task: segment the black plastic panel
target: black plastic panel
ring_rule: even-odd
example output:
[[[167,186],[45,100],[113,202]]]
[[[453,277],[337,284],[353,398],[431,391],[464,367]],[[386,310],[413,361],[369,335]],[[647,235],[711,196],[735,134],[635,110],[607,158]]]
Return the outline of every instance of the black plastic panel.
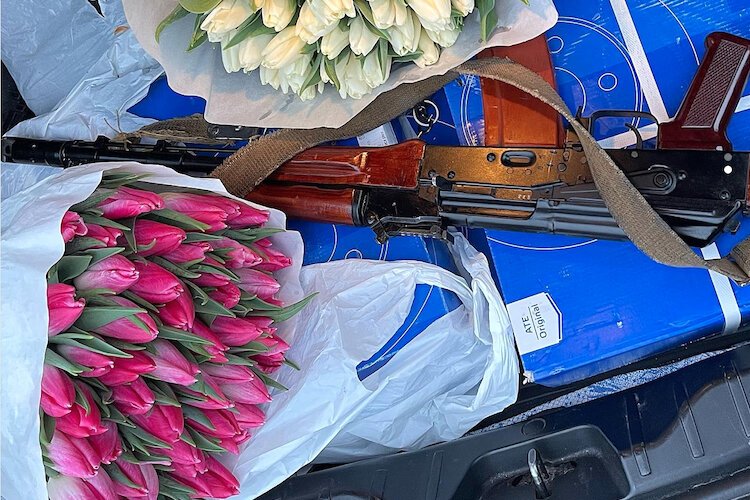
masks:
[[[542,458],[548,475],[546,483],[553,498],[661,498],[681,495],[697,498],[734,498],[750,494],[750,346],[744,346],[700,362],[642,386],[571,408],[556,410],[522,423],[477,434],[423,450],[333,467],[294,477],[262,497],[266,500],[338,499],[427,499],[535,499],[535,491],[526,461],[529,450],[535,448]]]

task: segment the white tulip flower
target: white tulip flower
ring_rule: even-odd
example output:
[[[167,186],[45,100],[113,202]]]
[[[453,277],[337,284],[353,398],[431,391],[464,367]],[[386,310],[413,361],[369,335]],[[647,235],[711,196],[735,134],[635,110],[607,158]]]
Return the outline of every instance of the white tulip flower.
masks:
[[[418,48],[423,54],[413,62],[418,66],[422,68],[434,64],[439,60],[440,50],[439,48],[428,35],[425,30],[421,29],[418,46]]]
[[[400,56],[414,52],[418,48],[419,36],[421,28],[418,17],[411,12],[407,12],[407,20],[401,25],[394,26],[386,30],[389,41],[395,53]]]
[[[301,56],[301,52],[305,45],[305,41],[300,38],[296,35],[294,26],[289,26],[274,36],[268,44],[262,51],[262,56],[263,60],[261,65],[270,69],[281,69],[287,66]]]
[[[304,101],[312,99],[319,93],[322,93],[324,89],[324,85],[322,81],[317,84],[309,87],[303,91],[298,93],[300,100]]]
[[[288,26],[297,10],[297,5],[296,0],[264,0],[261,12],[263,23],[266,27],[273,28],[279,32]]]
[[[339,18],[333,17],[327,17],[319,5],[311,0],[306,0],[300,9],[295,29],[297,36],[309,44],[315,43],[320,38],[334,29],[338,23]]]
[[[373,50],[364,58],[363,67],[364,79],[368,86],[373,89],[381,85],[386,82],[389,76],[392,62],[392,57],[387,54],[385,64],[381,64],[380,56],[378,50]]]
[[[366,83],[363,68],[361,62],[353,53],[349,52],[347,57],[342,58],[335,66],[336,75],[341,85],[339,92],[342,98],[349,96],[355,99],[359,99],[372,91],[371,87]]]
[[[275,89],[275,90],[279,90],[281,83],[281,76],[279,70],[275,69],[270,69],[260,65],[259,72],[260,81],[264,85],[268,85]]]
[[[362,55],[369,53],[377,43],[380,37],[374,33],[366,26],[364,18],[361,16],[357,16],[351,23],[349,26],[349,43],[353,54]]]
[[[345,31],[346,25],[344,22],[339,22],[332,31],[323,36],[321,41],[320,48],[321,53],[329,59],[335,59],[341,52],[345,48],[349,45],[349,36],[348,27]]]
[[[415,13],[419,16],[422,26],[428,29],[436,31],[449,28],[451,24],[451,0],[406,0],[408,5],[413,9]]]
[[[461,13],[461,15],[465,17],[469,15],[474,10],[475,6],[475,0],[451,0],[452,8]]]
[[[220,4],[211,11],[201,24],[201,29],[207,32],[209,41],[214,42],[219,42],[223,37],[223,35],[237,28],[255,12],[251,7],[248,0],[223,0]]]
[[[404,0],[369,0],[369,4],[372,11],[374,23],[377,28],[384,30],[393,26],[399,26],[404,24],[407,19],[407,7]]]
[[[357,14],[355,9],[353,0],[311,0],[320,6],[327,17],[334,17],[341,19],[346,16],[352,18],[356,17]]]
[[[222,60],[225,70],[229,73],[239,72],[242,68],[240,60],[240,48],[239,44],[229,48],[225,48],[234,33],[227,33],[221,40],[221,50]]]
[[[283,79],[285,79],[291,91],[298,94],[301,90],[304,83],[313,71],[313,68],[311,64],[313,57],[313,53],[301,55],[290,64],[280,69],[281,74]]]
[[[249,37],[238,44],[239,50],[239,63],[243,70],[248,73],[258,68],[263,60],[262,51],[270,42],[274,38],[275,34],[261,34],[255,36]]]
[[[456,25],[452,25],[449,29],[434,31],[425,28],[425,30],[430,39],[442,47],[451,47],[456,41],[459,35],[461,30]]]

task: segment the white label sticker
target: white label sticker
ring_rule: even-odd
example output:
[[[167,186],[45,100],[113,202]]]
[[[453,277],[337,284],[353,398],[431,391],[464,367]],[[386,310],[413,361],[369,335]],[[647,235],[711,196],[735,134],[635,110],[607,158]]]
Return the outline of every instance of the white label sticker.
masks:
[[[562,333],[562,315],[549,295],[543,292],[508,304],[507,308],[510,318],[517,346],[521,355],[554,345],[561,341]]]
[[[389,122],[376,128],[357,137],[358,143],[361,147],[376,147],[392,145],[398,142],[395,132],[390,122]]]

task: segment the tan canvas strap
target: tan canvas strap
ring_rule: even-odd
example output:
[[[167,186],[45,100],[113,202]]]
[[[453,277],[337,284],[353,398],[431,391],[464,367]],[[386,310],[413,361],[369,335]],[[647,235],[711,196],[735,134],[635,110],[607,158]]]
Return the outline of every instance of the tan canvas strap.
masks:
[[[551,106],[569,121],[580,139],[595,183],[604,202],[615,220],[632,242],[642,251],[657,262],[678,267],[706,268],[723,274],[742,284],[750,283],[750,243],[744,241],[732,251],[733,261],[727,258],[707,261],[696,254],[653,209],[585,128],[575,118],[556,91],[542,78],[532,71],[511,61],[494,58],[468,61],[445,75],[430,78],[414,84],[402,85],[381,95],[359,114],[339,129],[320,128],[307,130],[287,129],[265,136],[243,148],[227,160],[211,174],[222,180],[229,191],[240,196],[245,195],[280,165],[301,151],[324,142],[356,136],[398,116],[462,73],[475,75],[504,82],[518,88]]]

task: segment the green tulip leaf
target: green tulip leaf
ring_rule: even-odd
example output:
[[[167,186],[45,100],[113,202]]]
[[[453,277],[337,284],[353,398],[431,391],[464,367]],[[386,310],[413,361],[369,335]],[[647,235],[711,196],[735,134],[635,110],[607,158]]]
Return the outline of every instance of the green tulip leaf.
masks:
[[[213,9],[221,3],[221,0],[179,0],[179,3],[182,8],[189,12],[197,14],[202,14],[207,12]]]
[[[112,194],[113,190],[98,188],[86,199],[72,206],[69,210],[74,212],[81,213],[93,209],[106,199]]]
[[[207,296],[205,304],[201,304],[198,300],[194,301],[195,309],[196,313],[199,313],[213,316],[236,317],[232,311],[228,309],[218,302],[214,300]]]
[[[49,445],[53,437],[56,425],[56,419],[42,412],[41,413],[41,421],[40,430],[44,437],[42,444]]]
[[[91,411],[91,409],[88,401],[84,394],[83,390],[78,384],[74,384],[75,392],[75,402],[85,409],[87,416]]]
[[[184,431],[180,437],[180,440],[192,446],[192,447],[196,447],[196,445],[194,441],[188,432]]]
[[[212,241],[218,241],[222,239],[222,236],[215,234],[204,233],[194,232],[187,232],[186,239],[182,242],[185,243],[203,242]]]
[[[249,38],[256,36],[275,33],[275,29],[273,28],[266,27],[262,21],[261,13],[258,11],[242,23],[237,29],[235,34],[223,48],[224,51],[240,43]]]
[[[94,224],[117,229],[121,230],[125,232],[130,231],[129,227],[119,223],[103,217],[90,214],[86,213],[82,213],[81,215],[85,223],[90,224]]]
[[[82,255],[68,255],[61,258],[57,265],[57,273],[59,282],[64,282],[72,280],[83,273],[90,265],[92,260],[92,256]]]
[[[201,25],[206,16],[196,16],[194,28],[191,38],[186,51],[190,52],[201,45],[206,42],[207,38],[207,33],[201,29]]]
[[[84,236],[78,236],[69,241],[65,246],[65,254],[68,255],[90,249],[105,247],[106,245],[98,239]]]
[[[207,273],[221,275],[226,277],[232,281],[239,282],[240,278],[233,272],[226,268],[221,268],[211,265],[203,263],[199,263],[199,264],[192,266],[190,270],[200,273]]]
[[[193,439],[198,449],[209,452],[223,452],[227,450],[218,445],[218,440],[205,436],[201,433],[188,425],[185,426],[186,430],[190,435]]]
[[[239,365],[242,366],[253,367],[257,365],[257,363],[251,360],[244,357],[229,353],[225,353],[225,357],[227,358],[227,364]]]
[[[140,313],[146,313],[146,309],[121,306],[102,307],[96,306],[94,307],[85,307],[82,314],[76,322],[75,326],[86,331],[93,331],[116,320]]]
[[[180,212],[169,209],[159,209],[147,213],[143,216],[148,219],[160,222],[186,230],[191,231],[199,231],[203,232],[211,227],[209,225],[198,221]]]
[[[335,61],[330,59],[326,57],[323,61],[324,69],[326,74],[337,90],[340,90],[341,84],[339,79],[336,73],[335,66]],[[341,54],[348,52],[346,48]]]
[[[51,349],[46,349],[45,354],[45,363],[56,367],[66,372],[71,375],[76,376],[88,370],[88,368],[78,364],[69,361]]]
[[[121,296],[133,302],[147,310],[154,313],[158,313],[158,308],[149,302],[137,295],[129,291],[125,291],[120,293]]]
[[[110,478],[119,483],[127,487],[132,488],[136,490],[142,486],[135,483],[128,478],[120,469],[117,465],[109,464],[103,464],[103,466]]]
[[[175,264],[162,257],[156,256],[152,256],[151,260],[177,276],[184,279],[195,279],[200,277],[200,274],[186,269],[187,264]],[[202,259],[193,263],[195,264],[200,263]]]
[[[187,406],[183,408],[183,414],[186,419],[190,419],[212,430],[216,430],[214,426],[205,414],[199,409],[194,407]],[[192,445],[195,446],[195,444]]]
[[[159,328],[158,338],[170,340],[181,343],[193,343],[203,345],[209,345],[213,343],[191,332],[186,331],[164,325]]]
[[[318,293],[313,293],[296,303],[277,310],[269,310],[263,311],[256,309],[248,313],[248,316],[263,316],[271,318],[275,323],[279,323],[288,320],[302,310]]]
[[[148,178],[152,174],[146,173],[137,174],[128,172],[105,172],[100,183],[100,188],[111,189],[115,189],[122,186],[135,184],[137,182]]]
[[[477,0],[476,5],[479,12],[480,28],[480,37],[483,42],[487,40],[490,35],[497,25],[498,19],[495,9],[495,0]]]
[[[183,492],[189,495],[194,493],[193,489],[169,478],[169,477],[162,475],[159,476],[160,490],[160,494],[164,488],[168,488],[175,491],[179,492]]]
[[[260,370],[252,366],[251,369],[259,379],[264,382],[266,386],[275,388],[284,391],[289,390],[284,385],[271,378]]]
[[[293,361],[287,358],[285,358],[283,362],[285,364],[289,366],[295,370],[300,371],[301,369],[298,364],[297,364]]]
[[[157,27],[155,31],[155,39],[157,43],[159,43],[160,37],[164,29],[176,21],[186,16],[189,12],[180,5],[177,5],[171,12],[171,13],[164,18]]]
[[[273,235],[285,231],[284,229],[276,228],[250,228],[241,230],[231,229],[224,230],[222,234],[229,238],[245,244],[252,243],[256,241]]]
[[[322,61],[325,56],[321,53],[316,56],[312,63],[312,67],[300,90],[300,94],[308,88],[316,85],[322,81],[322,78],[320,72],[320,66],[322,63]],[[243,241],[243,243],[249,243],[249,241]]]
[[[423,51],[418,49],[414,52],[399,56],[393,56],[392,61],[394,63],[402,63],[411,62],[417,59],[423,55]]]
[[[206,304],[209,298],[206,292],[199,286],[195,284],[190,281],[186,281],[185,283],[188,287],[194,300],[198,302],[202,305]]]
[[[108,247],[106,248],[91,248],[82,252],[83,254],[88,255],[92,257],[91,264],[89,265],[93,265],[109,257],[123,252],[126,249],[122,247]]]

